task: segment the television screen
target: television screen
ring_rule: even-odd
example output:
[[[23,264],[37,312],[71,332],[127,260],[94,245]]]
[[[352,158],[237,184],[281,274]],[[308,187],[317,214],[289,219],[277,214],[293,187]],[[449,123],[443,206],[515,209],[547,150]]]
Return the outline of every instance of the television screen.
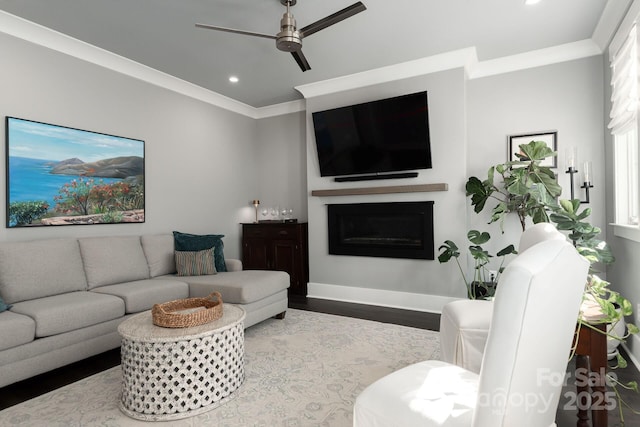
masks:
[[[332,176],[366,174],[372,174],[420,169],[427,169],[432,167],[429,130],[427,92],[411,94],[312,113],[321,176]]]

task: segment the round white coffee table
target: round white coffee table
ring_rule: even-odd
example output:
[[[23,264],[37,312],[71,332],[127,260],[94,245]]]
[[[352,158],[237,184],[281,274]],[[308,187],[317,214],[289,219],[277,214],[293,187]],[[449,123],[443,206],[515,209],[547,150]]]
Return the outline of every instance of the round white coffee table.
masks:
[[[121,364],[123,375],[123,385],[120,408],[129,417],[147,421],[175,420],[192,416],[211,410],[226,402],[244,381],[244,309],[230,304],[224,304],[222,318],[200,326],[185,328],[164,328],[153,325],[151,311],[138,314],[119,324],[118,331],[122,338],[121,353]]]

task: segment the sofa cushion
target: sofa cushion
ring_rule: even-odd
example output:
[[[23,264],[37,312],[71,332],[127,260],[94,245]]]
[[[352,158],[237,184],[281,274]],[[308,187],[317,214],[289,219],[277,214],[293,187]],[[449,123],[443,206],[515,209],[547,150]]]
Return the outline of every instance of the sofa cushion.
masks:
[[[210,235],[197,235],[173,231],[175,247],[173,248],[177,251],[198,251],[206,249],[214,248],[214,253],[215,267],[217,272],[227,272],[223,251],[224,245],[222,239],[225,235],[208,234]]]
[[[192,276],[180,277],[179,279],[188,283],[191,297],[204,297],[208,295],[213,291],[217,291],[221,293],[224,302],[240,304],[248,304],[262,299],[286,289],[290,286],[290,278],[288,273],[280,271],[244,270],[243,271],[219,273],[215,275],[201,276]]]
[[[5,303],[3,299],[0,296],[0,313],[7,310],[11,308],[12,306]]]
[[[177,274],[179,276],[191,276],[217,274],[214,263],[214,248],[197,251],[175,251],[175,259]]]
[[[137,281],[94,288],[91,292],[114,295],[120,298],[124,301],[126,314],[135,313],[151,309],[155,303],[156,304],[189,297],[189,287],[187,283],[176,280],[164,279],[146,279]]]
[[[7,304],[81,290],[85,290],[87,285],[77,239],[52,239],[45,240],[22,242],[6,242],[0,243],[0,293]]]
[[[115,296],[83,291],[78,291],[26,301],[14,304],[13,312],[28,316],[35,320],[36,326],[35,336],[39,338],[58,334],[97,324],[124,316],[125,312],[125,305],[123,300]]]
[[[150,277],[155,277],[168,274],[172,274],[176,272],[174,256],[174,237],[170,234],[161,234],[159,235],[145,235],[141,236],[141,242],[148,264]]]
[[[0,314],[0,351],[13,347],[28,343],[34,340],[36,327],[35,322],[31,317],[7,311]]]
[[[115,237],[103,237],[83,238],[79,239],[81,253],[89,289],[101,286],[132,281],[149,278],[149,268],[141,245],[139,236],[119,236]]]

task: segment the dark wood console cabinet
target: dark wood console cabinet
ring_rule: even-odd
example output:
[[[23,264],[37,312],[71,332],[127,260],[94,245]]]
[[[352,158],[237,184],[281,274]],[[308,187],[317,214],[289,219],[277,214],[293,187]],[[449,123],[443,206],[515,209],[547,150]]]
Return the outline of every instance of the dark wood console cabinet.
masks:
[[[308,232],[307,223],[284,223],[274,222],[272,223],[250,223],[242,224],[243,229],[242,236],[242,256],[243,268],[248,270],[255,269],[284,271],[290,274],[291,284],[289,290],[289,294],[301,295],[306,296],[309,276],[308,257]]]

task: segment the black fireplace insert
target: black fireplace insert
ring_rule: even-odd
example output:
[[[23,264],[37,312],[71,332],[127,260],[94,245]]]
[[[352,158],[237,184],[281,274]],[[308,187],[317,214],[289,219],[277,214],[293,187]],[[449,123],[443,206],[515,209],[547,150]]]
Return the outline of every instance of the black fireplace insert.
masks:
[[[332,204],[328,206],[329,254],[344,255],[434,260],[433,215],[433,201],[415,202],[368,203],[354,204]]]

